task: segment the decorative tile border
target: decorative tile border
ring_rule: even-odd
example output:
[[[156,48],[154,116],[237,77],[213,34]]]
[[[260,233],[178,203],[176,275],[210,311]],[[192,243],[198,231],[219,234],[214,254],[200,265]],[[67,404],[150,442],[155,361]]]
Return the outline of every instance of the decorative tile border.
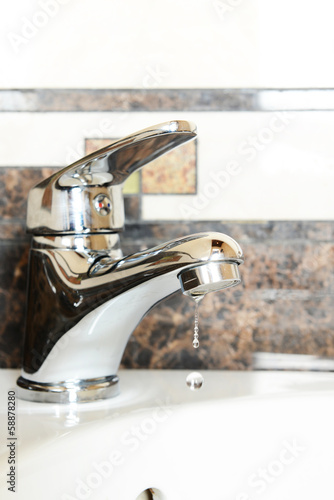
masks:
[[[81,89],[0,89],[0,111],[15,112],[29,112],[112,111],[116,112],[165,111],[277,111],[292,110],[296,111],[317,110],[334,110],[334,89],[189,89]]]

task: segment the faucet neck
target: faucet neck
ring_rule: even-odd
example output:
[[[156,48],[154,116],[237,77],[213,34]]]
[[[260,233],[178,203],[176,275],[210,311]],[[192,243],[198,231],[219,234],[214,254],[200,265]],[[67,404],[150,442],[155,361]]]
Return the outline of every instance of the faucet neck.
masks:
[[[71,384],[77,381],[102,380],[106,377],[116,376],[123,352],[131,334],[146,312],[158,302],[181,288],[187,295],[198,295],[239,283],[238,265],[243,261],[242,251],[237,243],[227,236],[220,233],[199,233],[165,243],[156,247],[124,257],[120,256],[118,235],[101,236],[100,242],[98,235],[81,237],[69,236],[35,236],[30,254],[29,283],[23,373],[20,385],[29,384],[31,394],[33,385],[48,384],[55,384],[55,393],[65,390],[62,383]],[[81,381],[75,392],[79,400],[81,396]],[[100,246],[103,240],[110,247],[101,251]]]

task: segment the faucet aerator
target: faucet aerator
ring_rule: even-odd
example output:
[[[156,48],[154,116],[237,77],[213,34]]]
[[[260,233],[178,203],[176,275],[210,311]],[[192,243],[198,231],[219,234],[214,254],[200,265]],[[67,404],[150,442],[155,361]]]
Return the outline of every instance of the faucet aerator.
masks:
[[[208,293],[211,292],[220,290],[238,285],[241,281],[239,273],[238,264],[226,262],[210,262],[198,266],[186,269],[180,272],[178,276],[180,281],[182,293],[186,295],[198,300]]]

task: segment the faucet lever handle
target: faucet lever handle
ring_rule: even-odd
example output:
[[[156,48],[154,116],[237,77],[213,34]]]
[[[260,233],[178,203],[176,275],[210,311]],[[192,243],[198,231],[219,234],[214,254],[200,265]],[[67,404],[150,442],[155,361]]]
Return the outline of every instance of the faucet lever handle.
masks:
[[[180,145],[196,137],[196,126],[189,121],[169,121],[140,131],[115,142],[81,159],[56,173],[33,188],[29,193],[27,223],[28,231],[34,234],[88,234],[100,232],[116,232],[122,230],[124,223],[124,214],[122,190],[122,186],[125,181],[132,173],[158,157]]]
[[[171,121],[147,128],[118,140],[103,148],[87,156],[67,167],[61,171],[59,181],[60,185],[76,185],[80,186],[80,182],[87,182],[94,185],[94,175],[98,175],[96,179],[101,184],[101,174],[106,173],[104,182],[109,185],[116,185],[123,184],[128,177],[134,172],[153,160],[180,145],[196,137],[196,126],[190,122],[184,121]]]

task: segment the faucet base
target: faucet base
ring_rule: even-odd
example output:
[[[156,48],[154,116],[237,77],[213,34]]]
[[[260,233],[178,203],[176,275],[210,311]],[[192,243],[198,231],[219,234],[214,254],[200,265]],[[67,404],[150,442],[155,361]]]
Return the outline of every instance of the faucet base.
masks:
[[[58,403],[66,404],[71,403],[79,403],[90,402],[113,397],[119,394],[119,379],[117,375],[88,379],[84,380],[76,379],[55,383],[44,383],[36,382],[26,379],[22,376],[18,378],[17,382],[18,390],[18,397],[25,400],[37,402]]]

